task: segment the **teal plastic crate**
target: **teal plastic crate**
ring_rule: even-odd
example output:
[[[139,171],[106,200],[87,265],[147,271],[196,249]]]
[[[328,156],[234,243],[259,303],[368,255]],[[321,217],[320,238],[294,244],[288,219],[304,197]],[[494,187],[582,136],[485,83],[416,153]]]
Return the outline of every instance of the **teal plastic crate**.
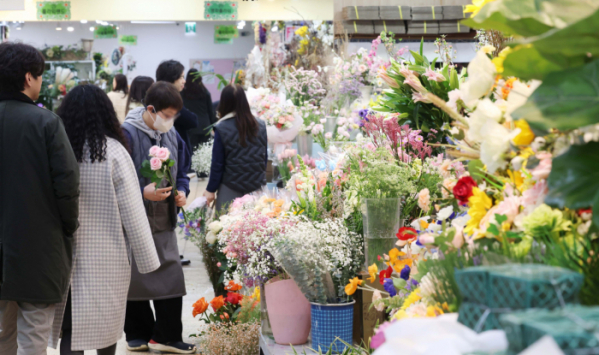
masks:
[[[599,307],[588,307],[571,305],[555,310],[537,309],[503,315],[499,317],[500,323],[505,331],[509,344],[509,353],[519,353],[543,337],[548,335],[552,337],[564,352],[569,355],[588,354],[599,354]]]
[[[459,310],[458,321],[459,322],[478,332],[486,331],[496,329],[500,329],[499,316],[499,312],[494,312],[487,307],[476,303],[462,302]],[[488,309],[489,311],[485,317],[485,313]],[[482,317],[486,318],[481,322]],[[480,327],[478,329],[477,327],[480,323]]]
[[[555,308],[564,303],[578,303],[578,295],[583,282],[583,276],[568,269],[537,264],[506,264],[508,265],[472,267],[456,271],[456,281],[460,289],[464,302],[480,303],[493,309],[510,309],[515,310],[533,308]]]

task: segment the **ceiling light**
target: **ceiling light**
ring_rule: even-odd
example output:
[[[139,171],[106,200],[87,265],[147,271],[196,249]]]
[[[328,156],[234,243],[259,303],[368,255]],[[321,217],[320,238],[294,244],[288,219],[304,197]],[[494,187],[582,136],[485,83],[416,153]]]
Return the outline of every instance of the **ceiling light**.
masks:
[[[85,24],[89,21],[85,20],[82,20],[80,22],[83,24]]]
[[[93,26],[89,28],[89,29],[92,33],[95,29]]]
[[[74,27],[67,27],[67,31],[72,32],[74,31]]]
[[[116,29],[119,30],[119,26],[117,26]]]
[[[99,20],[94,21],[97,23],[95,24],[99,24],[103,21]]]
[[[23,28],[19,26],[20,27],[15,28],[18,30],[21,30]]]
[[[237,28],[241,30],[245,27],[246,23],[245,21],[240,21],[239,23],[238,21]]]
[[[279,29],[278,25],[276,25],[272,27],[272,32],[277,32]]]
[[[57,24],[56,30],[59,31],[63,30],[61,29],[63,28],[59,25],[61,24]]]
[[[132,24],[174,24],[177,22],[173,21],[131,21]]]

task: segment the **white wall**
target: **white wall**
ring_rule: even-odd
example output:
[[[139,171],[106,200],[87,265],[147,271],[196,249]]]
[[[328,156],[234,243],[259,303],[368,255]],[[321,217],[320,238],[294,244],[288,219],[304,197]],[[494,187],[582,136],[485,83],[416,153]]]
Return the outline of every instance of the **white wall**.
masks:
[[[197,31],[195,36],[185,35],[185,27],[182,21],[178,27],[174,24],[143,24],[119,23],[119,35],[138,35],[138,45],[126,47],[125,53],[131,54],[136,63],[136,69],[128,75],[130,80],[139,75],[149,76],[155,78],[155,71],[160,62],[164,60],[173,59],[180,61],[188,71],[190,59],[229,59],[246,58],[254,45],[254,38],[249,21],[244,30],[249,32],[249,36],[234,39],[232,44],[214,44],[214,25],[233,23],[219,22],[214,22],[197,22]],[[56,31],[56,22],[26,22],[21,30],[11,29],[9,41],[21,41],[39,48],[47,46],[81,44],[81,38],[92,39],[94,34],[88,29],[96,23],[86,24],[61,22],[62,31]],[[100,52],[109,56],[118,45],[118,39],[95,39],[93,45],[92,52]],[[66,30],[68,26],[74,26],[74,31],[70,33]]]
[[[459,63],[468,63],[473,59],[476,53],[475,49],[476,47],[476,42],[460,42],[458,43],[449,43],[457,52],[454,62]],[[423,49],[424,54],[429,60],[433,60],[435,58],[440,56],[435,53],[436,47],[433,42],[424,42]],[[347,54],[353,54],[361,48],[371,49],[371,43],[367,42],[360,42],[358,43],[349,43],[347,47]],[[419,53],[420,42],[407,42],[403,43],[401,42],[395,45],[398,50],[401,47],[407,46],[409,50]],[[384,45],[380,44],[378,50],[378,55],[387,58],[387,54]]]

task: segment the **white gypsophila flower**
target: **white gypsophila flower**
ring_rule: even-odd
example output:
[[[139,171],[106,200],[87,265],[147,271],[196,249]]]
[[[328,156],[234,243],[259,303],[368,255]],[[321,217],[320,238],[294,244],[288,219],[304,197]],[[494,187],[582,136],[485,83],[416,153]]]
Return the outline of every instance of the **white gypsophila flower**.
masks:
[[[212,152],[213,142],[211,139],[209,142],[205,143],[199,145],[195,151],[192,157],[191,167],[198,173],[202,173],[209,174],[210,172],[212,157]]]

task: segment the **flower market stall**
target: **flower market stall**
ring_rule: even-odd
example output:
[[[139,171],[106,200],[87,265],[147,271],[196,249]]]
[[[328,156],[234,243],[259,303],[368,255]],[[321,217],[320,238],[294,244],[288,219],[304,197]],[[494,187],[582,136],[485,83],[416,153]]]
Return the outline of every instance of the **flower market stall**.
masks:
[[[480,31],[478,52],[466,69],[458,70],[440,39],[440,58],[427,58],[422,51],[407,51],[385,32],[372,43],[372,49],[345,56],[335,54],[321,33],[325,24],[317,23],[298,30],[302,37],[288,67],[274,65],[276,46],[260,61],[249,61],[247,71],[261,87],[249,89],[254,114],[267,123],[275,162],[279,169],[278,188],[270,186],[234,201],[225,214],[214,215],[203,204],[189,210],[188,222],[180,222],[187,235],[201,247],[213,284],[223,290],[209,303],[201,298],[193,310],[210,326],[203,337],[211,350],[211,331],[233,322],[284,345],[306,345],[317,351],[349,354],[517,354],[531,346],[580,355],[597,351],[599,272],[598,218],[592,212],[598,202],[597,62],[599,2],[546,1],[539,5],[534,0],[479,0],[465,9],[473,15],[463,23]],[[359,314],[372,308],[385,321],[370,325],[373,336],[357,337],[355,326],[364,326]],[[323,150],[317,154],[300,141],[315,141]],[[258,67],[273,70],[258,81]],[[388,56],[382,59],[375,50],[383,44]],[[317,60],[305,56],[311,52],[324,54]],[[198,166],[207,164],[198,156]],[[298,149],[290,147],[295,138]]]

